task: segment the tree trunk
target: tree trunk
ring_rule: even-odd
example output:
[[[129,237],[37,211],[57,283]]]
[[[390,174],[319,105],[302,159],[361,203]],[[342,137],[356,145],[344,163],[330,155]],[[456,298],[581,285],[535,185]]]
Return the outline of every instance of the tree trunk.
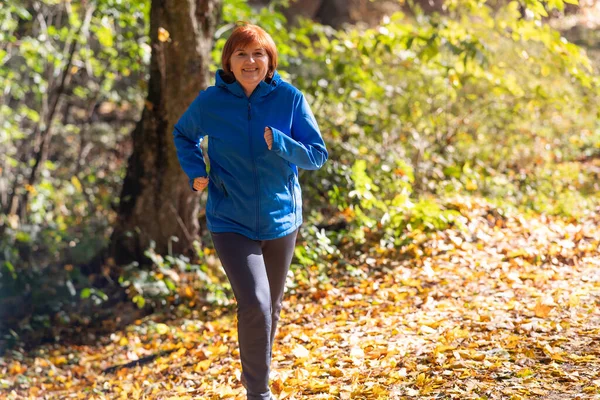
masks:
[[[208,86],[210,54],[213,42],[213,35],[221,12],[221,0],[188,0],[176,1],[152,0],[150,22],[150,34],[152,49],[148,98],[141,118],[133,132],[133,152],[130,157],[118,208],[118,216],[111,239],[110,254],[118,264],[144,260],[143,254],[153,240],[156,245],[156,251],[162,254],[167,253],[172,236],[178,237],[180,241],[171,243],[174,253],[187,253],[198,234],[199,195],[191,190],[188,180],[179,165],[172,137],[173,126],[200,91]]]

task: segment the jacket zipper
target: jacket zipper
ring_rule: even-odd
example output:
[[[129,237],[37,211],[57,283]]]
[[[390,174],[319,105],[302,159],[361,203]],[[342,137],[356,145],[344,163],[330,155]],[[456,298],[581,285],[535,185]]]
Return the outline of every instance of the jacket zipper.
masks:
[[[260,199],[259,184],[257,174],[256,166],[253,149],[252,143],[252,139],[250,126],[251,116],[251,103],[249,99],[248,104],[248,135],[253,168],[256,197],[257,201],[256,206],[256,234],[258,238],[259,233],[260,203]]]

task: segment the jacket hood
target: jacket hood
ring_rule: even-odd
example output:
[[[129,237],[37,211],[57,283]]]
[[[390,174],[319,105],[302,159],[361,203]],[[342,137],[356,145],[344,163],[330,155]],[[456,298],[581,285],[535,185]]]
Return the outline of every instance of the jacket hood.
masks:
[[[215,81],[215,86],[223,88],[238,97],[247,97],[242,87],[235,78],[230,78],[223,69],[219,69],[216,74]],[[277,71],[274,71],[273,77],[262,81],[258,85],[252,95],[260,97],[264,97],[273,91],[282,81],[280,76]]]

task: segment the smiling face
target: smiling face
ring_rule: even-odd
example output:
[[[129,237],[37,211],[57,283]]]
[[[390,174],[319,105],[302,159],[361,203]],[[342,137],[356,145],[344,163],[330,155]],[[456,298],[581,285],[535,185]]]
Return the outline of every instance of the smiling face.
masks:
[[[244,90],[248,97],[260,82],[265,79],[269,70],[269,57],[266,50],[257,43],[251,43],[243,48],[236,48],[233,52],[230,59],[230,65],[231,71]]]

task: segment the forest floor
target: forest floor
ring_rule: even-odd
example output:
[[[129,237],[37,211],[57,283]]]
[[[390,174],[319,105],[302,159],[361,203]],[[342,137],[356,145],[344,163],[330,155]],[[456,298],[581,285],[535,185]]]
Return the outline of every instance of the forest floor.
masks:
[[[411,244],[387,253],[381,249],[346,261],[364,273],[354,278],[332,266],[330,282],[316,287],[298,288],[286,297],[273,357],[272,390],[278,399],[600,399],[600,209],[575,222],[559,218],[502,213],[489,204],[463,199],[456,203],[463,217],[464,226],[429,234],[415,234]],[[231,308],[215,309],[208,315],[182,306],[170,315],[156,314],[136,321],[125,329],[99,339],[95,345],[51,344],[27,352],[12,350],[0,359],[0,398],[17,399],[127,399],[243,399],[244,390],[240,384],[235,315]]]

